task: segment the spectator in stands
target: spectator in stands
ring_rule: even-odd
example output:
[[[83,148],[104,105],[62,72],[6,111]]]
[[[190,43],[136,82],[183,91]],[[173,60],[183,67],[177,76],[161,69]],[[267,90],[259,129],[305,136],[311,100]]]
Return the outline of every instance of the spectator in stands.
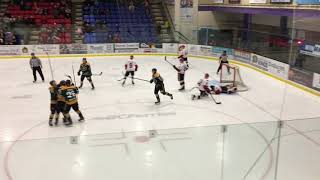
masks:
[[[65,10],[65,17],[68,19],[72,18],[71,17],[71,9],[68,7],[66,7]]]
[[[116,33],[113,38],[113,43],[120,43],[121,42],[120,35],[119,33]]]
[[[135,8],[133,1],[130,1],[129,7],[128,8],[130,12],[134,12]]]
[[[165,20],[164,26],[163,26],[167,33],[170,32],[170,27],[168,19],[166,22]]]
[[[109,43],[113,42],[113,36],[110,32],[107,37],[107,42]]]
[[[144,2],[144,6],[147,14],[150,15],[151,14],[150,11],[150,5],[149,0],[145,0]]]

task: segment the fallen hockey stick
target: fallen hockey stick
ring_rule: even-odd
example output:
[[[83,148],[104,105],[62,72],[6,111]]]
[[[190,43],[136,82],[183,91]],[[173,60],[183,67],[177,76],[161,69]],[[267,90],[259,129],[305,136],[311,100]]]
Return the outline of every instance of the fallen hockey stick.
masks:
[[[213,96],[213,95],[208,93],[209,95],[216,104],[221,104],[221,102],[220,101],[216,101],[216,100]]]
[[[91,75],[96,76],[100,76],[104,73],[102,72],[98,73],[94,73]]]

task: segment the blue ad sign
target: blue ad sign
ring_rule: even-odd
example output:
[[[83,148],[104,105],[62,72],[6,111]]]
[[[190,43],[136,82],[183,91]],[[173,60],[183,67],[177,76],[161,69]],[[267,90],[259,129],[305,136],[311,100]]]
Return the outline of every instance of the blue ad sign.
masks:
[[[296,0],[296,3],[299,4],[320,4],[320,0]]]

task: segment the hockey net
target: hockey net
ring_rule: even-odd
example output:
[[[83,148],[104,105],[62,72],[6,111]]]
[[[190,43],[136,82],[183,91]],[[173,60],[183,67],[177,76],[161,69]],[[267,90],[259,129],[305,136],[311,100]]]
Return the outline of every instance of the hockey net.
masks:
[[[241,74],[240,76],[240,71],[238,66],[227,64],[223,64],[220,73],[220,83],[223,85],[231,84],[236,87],[238,91],[247,91],[248,89],[247,85],[246,85],[242,79]]]

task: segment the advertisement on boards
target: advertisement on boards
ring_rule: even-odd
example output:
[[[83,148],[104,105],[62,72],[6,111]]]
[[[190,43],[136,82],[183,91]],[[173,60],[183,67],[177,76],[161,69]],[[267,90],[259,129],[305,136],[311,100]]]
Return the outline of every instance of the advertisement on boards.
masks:
[[[256,67],[272,74],[282,78],[284,79],[288,79],[289,67],[289,65],[272,59],[255,54],[252,54],[251,57],[251,64]]]

